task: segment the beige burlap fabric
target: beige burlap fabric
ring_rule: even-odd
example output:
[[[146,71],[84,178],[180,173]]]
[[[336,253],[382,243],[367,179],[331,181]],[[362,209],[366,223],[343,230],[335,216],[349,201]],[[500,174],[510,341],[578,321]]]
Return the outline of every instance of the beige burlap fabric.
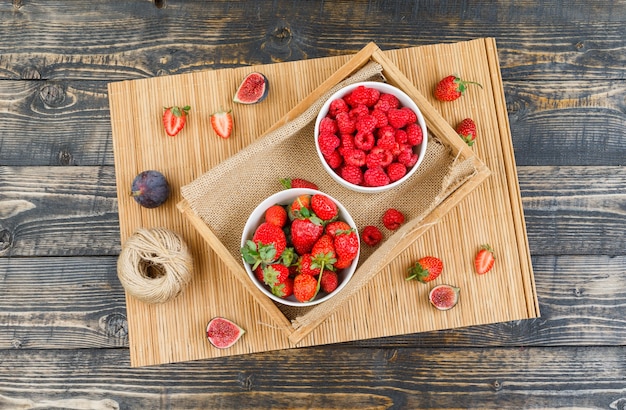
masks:
[[[383,243],[376,248],[363,245],[358,268],[349,284],[338,295],[326,302],[310,308],[294,308],[278,304],[282,312],[292,321],[294,328],[298,328],[332,312],[363,286],[389,262],[388,257],[400,241],[420,227],[420,222],[427,215],[459,186],[477,172],[470,161],[458,162],[449,149],[430,134],[426,155],[418,171],[404,184],[386,192],[374,194],[357,193],[342,187],[331,178],[322,167],[315,148],[313,133],[315,120],[319,110],[328,97],[341,87],[356,82],[368,80],[383,81],[381,65],[370,63],[336,86],[298,117],[260,139],[182,188],[182,194],[192,210],[204,220],[236,260],[241,260],[240,251],[241,233],[249,215],[259,203],[270,195],[282,189],[278,179],[286,177],[302,177],[317,183],[320,189],[340,201],[347,208],[360,230],[367,225],[381,225],[381,213],[390,206],[405,212],[407,222],[392,234],[388,232]]]

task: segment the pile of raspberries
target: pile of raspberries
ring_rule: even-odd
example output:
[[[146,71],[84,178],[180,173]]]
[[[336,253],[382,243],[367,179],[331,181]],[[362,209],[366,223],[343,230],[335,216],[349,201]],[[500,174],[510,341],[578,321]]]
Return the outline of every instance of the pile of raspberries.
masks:
[[[360,85],[350,93],[331,102],[328,113],[320,122],[318,140],[319,148],[328,165],[342,178],[352,184],[368,187],[378,187],[387,185],[401,179],[418,162],[418,155],[414,151],[414,147],[422,143],[423,133],[414,111],[407,107],[403,107],[396,96],[364,85]]]

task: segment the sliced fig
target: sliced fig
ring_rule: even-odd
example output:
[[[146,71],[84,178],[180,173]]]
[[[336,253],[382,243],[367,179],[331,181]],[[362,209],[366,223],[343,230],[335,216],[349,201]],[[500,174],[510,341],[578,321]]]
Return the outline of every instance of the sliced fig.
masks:
[[[148,208],[155,208],[163,204],[168,198],[170,194],[170,187],[164,175],[158,171],[152,170],[147,170],[138,174],[133,181],[131,187],[131,196],[142,206]]]
[[[234,102],[242,104],[253,104],[261,102],[267,97],[269,90],[269,82],[267,78],[264,74],[257,72],[252,72],[246,76],[238,88],[233,99]]]
[[[224,349],[233,346],[241,337],[246,331],[233,322],[223,317],[216,317],[209,321],[206,331],[207,338],[211,344],[217,348]]]
[[[429,296],[429,300],[431,304],[435,307],[440,310],[446,310],[450,309],[456,305],[458,301],[460,290],[460,288],[449,285],[443,284],[435,287],[430,291]]]

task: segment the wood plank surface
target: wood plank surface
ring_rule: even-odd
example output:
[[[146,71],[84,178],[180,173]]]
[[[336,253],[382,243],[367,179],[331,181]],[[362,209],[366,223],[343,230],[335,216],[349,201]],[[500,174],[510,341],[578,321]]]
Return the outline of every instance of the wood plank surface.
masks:
[[[623,291],[626,280],[624,195],[626,74],[626,3],[620,0],[427,2],[389,1],[211,1],[161,0],[161,9],[151,1],[97,2],[86,0],[14,0],[0,3],[0,189],[0,408],[239,408],[248,403],[250,408],[623,408],[626,402],[623,348],[625,343]],[[129,368],[123,292],[114,272],[120,243],[106,85],[111,81],[348,54],[372,40],[386,49],[469,40],[479,37],[496,37],[542,318],[538,319],[361,341],[317,348],[137,369]]]

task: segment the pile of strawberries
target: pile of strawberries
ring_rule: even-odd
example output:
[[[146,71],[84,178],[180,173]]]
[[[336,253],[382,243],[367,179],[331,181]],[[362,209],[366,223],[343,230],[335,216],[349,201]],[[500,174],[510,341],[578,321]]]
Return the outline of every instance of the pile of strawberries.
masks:
[[[361,84],[347,95],[332,101],[327,114],[320,122],[318,140],[319,148],[328,165],[345,180],[356,185],[371,187],[385,186],[402,178],[418,162],[418,155],[414,151],[415,146],[421,144],[424,136],[415,112],[407,107],[403,107],[396,96]]]
[[[262,283],[275,295],[283,299],[293,295],[298,302],[306,302],[314,300],[320,291],[328,294],[334,291],[339,285],[338,271],[350,266],[359,252],[359,238],[355,230],[344,221],[339,219],[338,206],[330,197],[320,193],[311,195],[305,194],[297,197],[287,205],[273,205],[265,211],[263,222],[257,227],[251,240],[247,241],[241,249],[242,258],[249,264],[257,279]]]

